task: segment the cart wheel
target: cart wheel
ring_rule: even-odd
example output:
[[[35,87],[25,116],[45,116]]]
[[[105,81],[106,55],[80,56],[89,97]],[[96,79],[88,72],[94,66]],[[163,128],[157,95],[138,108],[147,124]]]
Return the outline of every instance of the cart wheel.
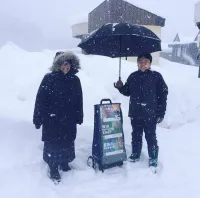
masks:
[[[94,166],[95,162],[93,157],[91,156],[89,156],[87,161],[87,165],[90,167],[94,168]]]

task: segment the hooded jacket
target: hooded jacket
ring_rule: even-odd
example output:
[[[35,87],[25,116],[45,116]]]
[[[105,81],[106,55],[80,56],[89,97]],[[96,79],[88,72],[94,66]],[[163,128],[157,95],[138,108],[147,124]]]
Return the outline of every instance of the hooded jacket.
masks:
[[[65,52],[55,57],[52,65],[50,69],[52,71],[45,75],[39,87],[36,98],[33,118],[33,122],[38,129],[42,124],[42,141],[55,144],[64,144],[67,142],[73,142],[76,138],[77,129],[76,126],[78,124],[82,124],[83,120],[83,100],[81,83],[79,78],[75,74],[79,72],[80,66],[80,62],[78,57],[74,53],[70,52]],[[59,69],[66,60],[70,64],[71,68],[67,74],[65,74]]]

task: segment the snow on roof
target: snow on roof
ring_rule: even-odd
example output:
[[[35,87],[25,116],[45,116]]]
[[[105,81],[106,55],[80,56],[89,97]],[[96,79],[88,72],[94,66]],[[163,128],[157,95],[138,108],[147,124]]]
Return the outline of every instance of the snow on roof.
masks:
[[[83,14],[79,15],[74,16],[76,17],[71,18],[70,23],[72,26],[79,23],[87,23],[88,21],[88,14]]]
[[[140,8],[145,10],[151,12],[151,13],[156,15],[162,17],[163,13],[162,8],[161,10],[158,6],[158,2],[154,0],[150,1],[151,0],[143,0],[145,1],[137,0],[123,0],[125,1],[132,4],[133,5]]]
[[[197,43],[196,41],[192,41],[188,42],[190,41],[186,42],[180,42],[176,41],[176,42],[169,43],[169,45],[184,45],[194,43],[198,44]]]
[[[189,37],[178,33],[179,38],[181,43],[183,42],[184,43],[190,43],[194,41],[195,39],[195,37]]]

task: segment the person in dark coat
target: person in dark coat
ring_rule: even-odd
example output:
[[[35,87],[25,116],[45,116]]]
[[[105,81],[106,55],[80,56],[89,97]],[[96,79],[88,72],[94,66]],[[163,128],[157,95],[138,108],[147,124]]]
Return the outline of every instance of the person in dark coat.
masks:
[[[130,161],[135,162],[139,160],[140,158],[142,147],[142,142],[143,130],[144,132],[148,147],[149,161],[149,166],[157,166],[159,146],[158,146],[156,134],[156,127],[157,123],[161,123],[163,120],[165,115],[167,103],[168,88],[162,76],[159,72],[153,71],[151,69],[152,58],[151,54],[144,53],[139,56],[137,60],[138,66],[138,71],[133,72],[128,78],[125,84],[120,80],[116,83],[114,83],[115,88],[117,88],[121,94],[130,97],[129,108],[129,117],[131,118],[132,132],[132,153],[130,157],[129,156]]]
[[[79,59],[76,55],[71,52],[59,52],[54,59],[52,67],[50,68],[51,72],[46,74],[43,79],[41,83],[36,97],[34,113],[33,118],[33,122],[37,130],[42,126],[42,140],[44,143],[43,157],[44,161],[48,164],[50,171],[50,176],[52,179],[59,180],[61,179],[59,172],[59,170],[66,171],[70,170],[68,163],[75,159],[75,149],[74,142],[76,138],[77,132],[77,124],[81,125],[83,122],[83,100],[81,83],[79,78],[75,74],[79,72],[80,67],[80,63]]]

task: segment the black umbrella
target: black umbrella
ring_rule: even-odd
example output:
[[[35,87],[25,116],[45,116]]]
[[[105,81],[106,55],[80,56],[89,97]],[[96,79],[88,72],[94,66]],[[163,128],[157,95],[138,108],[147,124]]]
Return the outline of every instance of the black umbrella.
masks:
[[[113,58],[120,57],[119,70],[119,78],[121,75],[121,57],[137,56],[142,53],[147,52],[145,53],[150,53],[158,51],[161,51],[161,40],[149,29],[143,26],[137,25],[133,25],[126,23],[109,23],[104,25],[98,29],[82,40],[78,47],[82,48],[87,54],[100,55],[111,57]]]

